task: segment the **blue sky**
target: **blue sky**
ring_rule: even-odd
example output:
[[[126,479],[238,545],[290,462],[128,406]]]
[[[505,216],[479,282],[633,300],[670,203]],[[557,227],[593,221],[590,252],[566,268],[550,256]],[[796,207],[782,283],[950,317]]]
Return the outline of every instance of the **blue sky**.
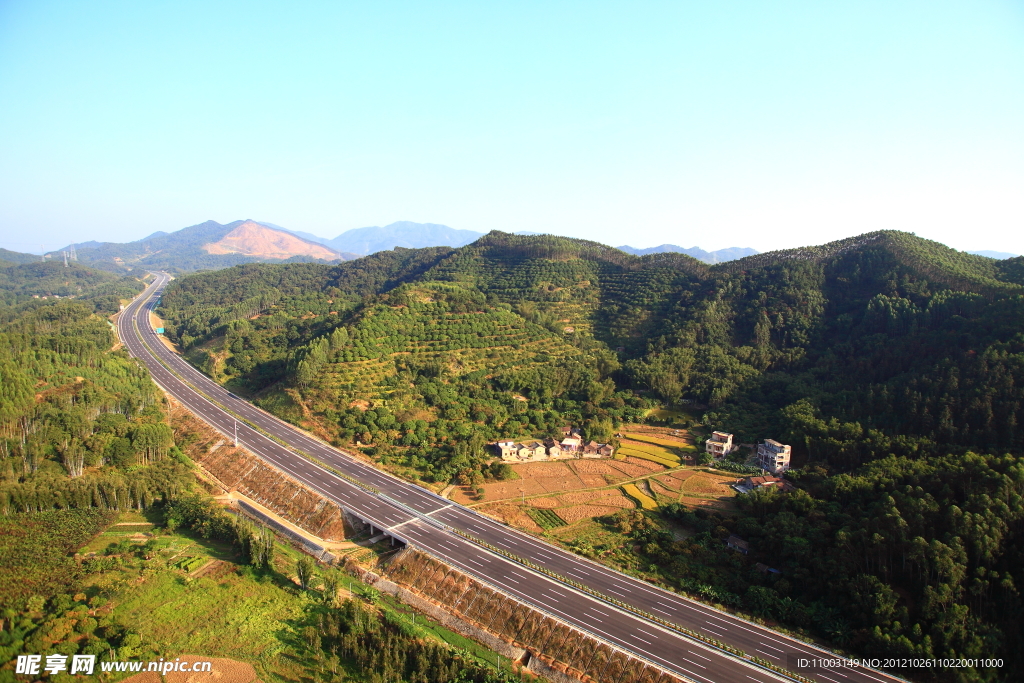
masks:
[[[1011,0],[916,1],[496,2],[88,2],[0,0],[0,246],[28,252],[91,239],[125,241],[202,222],[253,218],[330,237],[347,229],[402,220],[443,223],[461,229],[550,232],[642,247],[667,242],[710,249],[744,245],[763,250],[819,243],[881,228],[905,229],[961,249],[991,249],[1024,253],[1024,4]]]

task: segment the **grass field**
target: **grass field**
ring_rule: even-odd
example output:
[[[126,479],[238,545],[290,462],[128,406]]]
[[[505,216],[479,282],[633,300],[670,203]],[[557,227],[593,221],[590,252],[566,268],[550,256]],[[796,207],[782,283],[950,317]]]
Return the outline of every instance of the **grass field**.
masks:
[[[625,484],[622,488],[626,495],[636,500],[644,510],[650,510],[656,509],[658,505],[656,501],[648,495],[640,490],[635,484]]]

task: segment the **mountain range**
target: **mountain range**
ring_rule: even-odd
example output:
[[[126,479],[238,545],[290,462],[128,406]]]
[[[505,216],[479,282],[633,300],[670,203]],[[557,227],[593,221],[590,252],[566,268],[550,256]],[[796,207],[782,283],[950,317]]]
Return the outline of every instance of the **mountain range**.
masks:
[[[222,224],[212,220],[171,232],[157,231],[139,240],[127,243],[89,241],[72,245],[47,253],[44,258],[54,261],[63,259],[63,251],[74,255],[80,263],[107,270],[125,272],[135,269],[160,269],[176,272],[218,269],[252,262],[339,262],[397,248],[462,247],[483,237],[484,233],[453,228],[440,224],[400,221],[384,226],[373,226],[348,230],[331,239],[307,232],[289,229],[272,223],[248,219]],[[751,248],[732,248],[709,252],[696,247],[685,249],[669,243],[657,247],[642,249],[624,246],[620,250],[636,255],[676,252],[686,254],[711,265],[759,253]],[[39,260],[36,256],[0,250],[0,260],[16,263],[23,263]],[[515,235],[534,236],[543,234],[530,231],[517,231]]]
[[[139,240],[127,243],[87,241],[47,253],[43,260],[62,261],[64,251],[81,263],[116,272],[156,268],[176,272],[217,269],[245,263],[302,261],[339,262],[397,248],[463,247],[485,236],[477,231],[456,229],[440,224],[399,221],[388,225],[351,229],[329,239],[307,232],[290,229],[264,221],[242,220],[221,224],[211,220],[172,232],[157,231]],[[618,250],[637,256],[667,253],[686,254],[706,264],[724,263],[759,254],[754,248],[737,247],[708,251],[698,247],[684,248],[674,244],[664,244],[640,249],[624,244]],[[0,249],[0,261],[11,263],[28,263],[40,260],[39,256]],[[999,260],[1013,258],[1017,254],[995,251],[974,251],[969,253]],[[512,234],[523,236],[537,236],[543,233],[518,231]]]
[[[358,254],[344,253],[284,230],[251,220],[239,220],[223,225],[211,220],[170,233],[159,231],[139,240],[128,243],[98,242],[79,243],[47,254],[50,259],[62,259],[62,252],[74,251],[80,263],[107,270],[128,271],[135,269],[160,269],[176,272],[218,269],[251,262],[301,262],[312,261],[328,263],[357,258]]]
[[[460,247],[470,243],[483,236],[480,232],[456,229],[440,224],[399,221],[383,227],[375,226],[352,229],[345,232],[332,239],[323,238],[307,232],[289,231],[305,239],[323,244],[337,251],[365,255],[398,247],[407,248],[421,248],[439,246]]]

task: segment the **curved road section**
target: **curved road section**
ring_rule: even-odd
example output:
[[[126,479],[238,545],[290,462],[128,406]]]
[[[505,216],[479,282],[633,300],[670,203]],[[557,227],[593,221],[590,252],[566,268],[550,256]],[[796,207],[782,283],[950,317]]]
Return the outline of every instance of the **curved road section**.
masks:
[[[118,333],[131,355],[143,361],[160,387],[229,439],[237,433],[239,445],[397,539],[420,548],[492,586],[613,645],[697,683],[763,683],[790,679],[707,645],[623,607],[627,606],[716,640],[787,669],[794,669],[798,658],[813,660],[837,658],[824,650],[664,590],[565,551],[388,474],[318,440],[228,392],[167,348],[151,326],[149,315],[171,277],[157,272],[153,283],[118,315]],[[850,666],[821,672],[801,670],[801,676],[824,683],[888,683],[900,680],[872,669]],[[527,561],[541,572],[505,556],[503,552]]]

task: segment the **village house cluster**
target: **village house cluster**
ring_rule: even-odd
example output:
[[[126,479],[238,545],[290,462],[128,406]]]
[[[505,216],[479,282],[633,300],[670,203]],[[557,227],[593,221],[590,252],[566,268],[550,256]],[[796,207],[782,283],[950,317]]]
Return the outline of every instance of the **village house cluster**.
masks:
[[[757,463],[760,468],[774,475],[778,475],[790,469],[791,453],[791,446],[779,442],[772,439],[767,439],[762,443],[757,445]],[[711,436],[706,442],[706,452],[716,459],[721,459],[738,448],[733,442],[733,434],[718,431],[714,431]]]
[[[529,440],[518,442],[510,440],[500,441],[493,444],[502,460],[508,462],[518,462],[583,458],[609,458],[615,453],[612,445],[583,440],[580,430],[567,425],[562,430],[562,440],[550,437],[543,440]]]

